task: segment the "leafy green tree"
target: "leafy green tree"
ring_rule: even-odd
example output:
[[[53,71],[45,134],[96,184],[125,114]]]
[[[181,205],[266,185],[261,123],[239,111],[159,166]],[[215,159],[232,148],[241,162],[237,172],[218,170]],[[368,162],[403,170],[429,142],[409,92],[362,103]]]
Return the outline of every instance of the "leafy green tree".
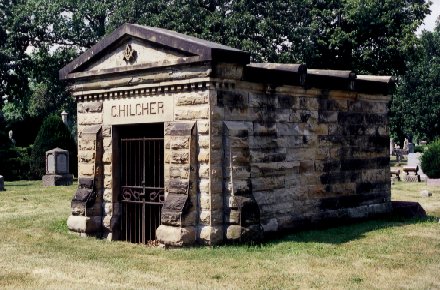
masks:
[[[76,175],[77,173],[77,149],[76,144],[71,135],[69,130],[64,124],[59,116],[51,115],[45,119],[40,129],[33,145],[31,157],[31,171],[35,178],[41,178],[45,173],[45,155],[47,151],[58,147],[69,151],[70,155],[70,172]]]
[[[344,69],[353,70],[359,73],[397,75],[402,74],[406,71],[405,62],[405,56],[410,48],[417,43],[415,32],[429,11],[429,2],[424,0],[415,0],[411,1],[401,0],[312,0],[312,26],[313,32],[311,36],[313,40],[315,52],[313,57],[308,63],[309,67]]]
[[[306,63],[311,68],[347,69],[361,73],[384,74],[402,74],[406,71],[405,54],[418,43],[414,33],[428,12],[429,2],[424,0],[278,0],[271,1],[231,0],[124,0],[79,1],[75,0],[2,0],[0,6],[0,96],[10,101],[5,105],[0,105],[9,127],[13,128],[18,123],[23,124],[32,118],[40,121],[48,114],[67,110],[71,116],[76,116],[74,106],[66,91],[65,84],[58,80],[56,72],[76,56],[94,44],[105,35],[126,22],[162,27],[239,48],[250,52],[253,61]]]
[[[405,75],[401,79],[396,93],[393,98],[391,106],[391,130],[395,139],[403,140],[404,135],[412,134],[417,140],[426,140],[431,141],[440,137],[440,22],[437,22],[437,26],[433,32],[424,31],[420,38],[420,43],[411,54],[407,62],[408,69]]]

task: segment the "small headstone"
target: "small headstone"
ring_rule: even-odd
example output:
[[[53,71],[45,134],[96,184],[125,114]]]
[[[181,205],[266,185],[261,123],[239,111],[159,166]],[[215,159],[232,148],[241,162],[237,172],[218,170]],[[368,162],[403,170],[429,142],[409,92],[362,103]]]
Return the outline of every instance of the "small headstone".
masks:
[[[427,190],[422,190],[420,193],[421,196],[424,197],[431,197],[432,195],[432,193]]]
[[[410,166],[414,167],[418,166],[418,173],[420,177],[421,180],[423,181],[427,180],[427,176],[424,173],[421,167],[421,163],[420,158],[422,155],[422,153],[412,153],[408,154],[408,163],[407,161],[408,166]]]
[[[73,182],[73,175],[69,173],[69,152],[60,148],[56,148],[46,152],[46,175],[43,176],[43,186],[50,186],[71,185]]]
[[[407,138],[405,138],[403,148],[402,148],[405,153],[408,152],[408,148],[409,150],[408,146],[409,142]]]
[[[8,134],[9,138],[11,143],[15,146],[16,142],[14,138],[13,137],[13,132],[11,129]]]
[[[0,177],[0,191],[4,191],[5,190],[4,187],[4,178],[1,174]]]
[[[415,144],[413,143],[408,143],[408,152],[409,154],[414,153],[415,148]]]
[[[394,155],[395,144],[393,139],[390,139],[390,155]]]

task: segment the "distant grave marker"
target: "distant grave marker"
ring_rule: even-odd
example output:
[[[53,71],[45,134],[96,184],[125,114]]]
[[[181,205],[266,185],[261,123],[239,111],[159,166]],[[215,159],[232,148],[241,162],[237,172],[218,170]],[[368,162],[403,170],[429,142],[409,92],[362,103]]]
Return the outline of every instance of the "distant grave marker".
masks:
[[[408,166],[417,167],[418,167],[418,173],[422,181],[425,181],[427,178],[426,174],[424,173],[421,167],[420,157],[422,156],[422,153],[409,153],[408,156],[408,163],[407,161]]]
[[[43,176],[43,186],[63,186],[71,185],[73,181],[73,175],[69,173],[69,152],[60,148],[56,148],[46,152],[46,175]]]

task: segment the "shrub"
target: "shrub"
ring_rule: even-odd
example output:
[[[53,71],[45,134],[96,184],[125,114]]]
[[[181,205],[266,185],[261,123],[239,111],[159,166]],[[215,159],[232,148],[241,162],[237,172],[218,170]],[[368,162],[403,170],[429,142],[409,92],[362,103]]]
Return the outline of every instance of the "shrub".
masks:
[[[31,158],[31,170],[35,178],[41,178],[45,173],[45,161],[46,151],[59,147],[70,152],[70,173],[77,175],[77,149],[76,144],[72,137],[67,127],[66,127],[59,116],[51,115],[45,119],[41,126],[34,143]]]
[[[30,163],[31,147],[12,147],[5,149],[0,149],[0,173],[4,176],[6,180],[13,181],[11,180],[29,179],[33,176],[30,173]]]
[[[438,139],[432,143],[428,145],[428,148],[421,157],[421,166],[424,173],[430,178],[440,178],[440,139]]]
[[[424,145],[416,145],[414,149],[414,153],[424,153],[425,151],[426,146]]]

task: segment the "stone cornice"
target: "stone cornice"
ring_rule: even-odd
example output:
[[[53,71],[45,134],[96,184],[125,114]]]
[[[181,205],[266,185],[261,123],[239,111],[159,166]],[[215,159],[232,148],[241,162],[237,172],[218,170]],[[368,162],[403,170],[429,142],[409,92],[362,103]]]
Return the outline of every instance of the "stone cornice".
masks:
[[[165,82],[157,84],[126,88],[122,87],[105,90],[95,90],[74,92],[72,96],[76,97],[77,102],[110,99],[120,99],[163,94],[167,94],[202,90],[222,88],[231,89],[235,89],[235,82],[221,81],[207,78],[189,81],[173,82]]]

